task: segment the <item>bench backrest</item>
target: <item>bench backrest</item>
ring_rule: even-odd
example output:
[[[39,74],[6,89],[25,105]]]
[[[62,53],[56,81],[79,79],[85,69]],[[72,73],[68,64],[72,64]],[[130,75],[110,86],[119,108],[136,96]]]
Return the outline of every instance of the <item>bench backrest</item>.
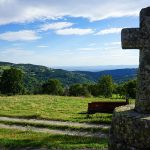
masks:
[[[120,106],[129,104],[129,102],[127,99],[126,102],[94,102],[88,103],[88,113],[90,114],[100,112],[104,113],[102,112],[107,113],[112,113],[115,108]]]

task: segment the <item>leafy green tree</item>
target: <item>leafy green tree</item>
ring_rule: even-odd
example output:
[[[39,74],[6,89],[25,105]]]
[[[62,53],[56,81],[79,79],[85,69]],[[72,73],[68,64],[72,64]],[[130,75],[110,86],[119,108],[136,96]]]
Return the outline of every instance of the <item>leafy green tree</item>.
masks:
[[[96,97],[100,95],[98,84],[90,84],[89,86],[89,90],[91,94],[92,95]]]
[[[120,97],[124,98],[126,94],[126,90],[125,83],[117,85],[116,90],[116,94],[119,94]]]
[[[42,85],[42,90],[44,94],[60,95],[63,95],[63,91],[64,91],[63,87],[60,81],[56,79],[49,79],[47,82]]]
[[[115,92],[121,96],[121,97],[125,97],[126,96],[132,98],[136,98],[136,82],[138,81],[134,80],[130,80],[121,84],[117,85],[116,90]]]
[[[89,97],[91,96],[91,93],[89,88],[89,84],[82,84],[82,88],[81,92],[82,96]]]
[[[136,87],[137,81],[135,80],[128,80],[130,81],[126,82],[124,86],[125,86],[126,94],[127,95],[131,98],[134,98],[132,99],[136,98]]]
[[[74,84],[70,86],[69,93],[70,96],[84,96],[89,97],[91,95],[89,91],[88,86],[87,84]]]
[[[4,70],[4,71],[2,75],[1,80],[0,87],[2,95],[3,94],[14,94],[12,95],[19,94],[23,94],[25,91],[23,80],[24,75],[23,75],[22,71],[14,68],[10,68],[12,69]]]
[[[112,77],[109,75],[105,75],[101,77],[98,82],[98,86],[100,95],[104,96],[105,97],[111,97],[112,95],[113,88],[113,84]]]
[[[82,85],[77,83],[78,84],[74,84],[70,86],[69,91],[69,95],[72,96],[81,96],[81,93]]]

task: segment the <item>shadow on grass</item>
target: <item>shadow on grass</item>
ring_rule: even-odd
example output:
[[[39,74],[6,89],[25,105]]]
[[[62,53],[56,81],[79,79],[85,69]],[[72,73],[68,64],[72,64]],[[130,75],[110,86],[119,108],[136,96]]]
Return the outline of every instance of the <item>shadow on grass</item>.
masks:
[[[88,148],[93,149],[97,149],[106,148],[107,146],[107,139],[92,138],[80,137],[76,136],[58,135],[52,135],[48,136],[48,135],[41,138],[38,137],[37,139],[16,139],[4,138],[0,140],[0,147],[2,147],[8,150],[16,150],[20,149],[27,150],[44,148],[47,149],[60,149],[64,150],[75,149],[84,149]]]
[[[86,123],[84,122],[88,123],[101,124],[110,124],[112,119],[112,114],[111,113],[107,114],[109,113],[96,113],[94,114],[80,114],[80,116],[78,117],[73,118],[74,121],[75,119],[75,123],[76,122]]]

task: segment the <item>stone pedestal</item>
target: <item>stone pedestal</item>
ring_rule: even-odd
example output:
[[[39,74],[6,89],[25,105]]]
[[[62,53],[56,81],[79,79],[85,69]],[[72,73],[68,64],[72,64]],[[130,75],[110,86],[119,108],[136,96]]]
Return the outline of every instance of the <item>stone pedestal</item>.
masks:
[[[111,126],[109,138],[109,150],[150,150],[150,114],[142,114],[135,111],[134,110],[135,105],[128,105],[124,106],[116,108],[113,114],[112,124]]]

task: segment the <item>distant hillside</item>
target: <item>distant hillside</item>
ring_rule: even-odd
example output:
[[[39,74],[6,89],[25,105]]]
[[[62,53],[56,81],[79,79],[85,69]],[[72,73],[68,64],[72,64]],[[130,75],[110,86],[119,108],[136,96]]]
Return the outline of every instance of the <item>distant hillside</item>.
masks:
[[[66,87],[66,85],[70,85],[76,83],[92,83],[96,82],[99,78],[100,76],[105,75],[112,75],[114,81],[117,82],[122,82],[131,79],[135,78],[137,73],[137,69],[125,69],[109,70],[97,72],[78,71],[68,71],[60,69],[54,69],[43,66],[38,65],[26,64],[15,64],[7,62],[0,62],[0,75],[1,75],[4,69],[9,69],[10,67],[14,67],[23,71],[25,75],[25,77],[24,79],[26,88],[30,91],[33,91],[35,87],[36,88],[41,86],[40,85],[50,78],[54,78],[59,79]]]
[[[90,78],[87,78],[93,81],[97,81],[101,76],[106,75],[111,75],[114,81],[118,83],[129,80],[129,79],[133,79],[136,78],[137,74],[137,69],[118,69],[114,70],[109,70],[97,72],[92,72],[80,71],[76,71],[76,73],[78,73],[86,75]]]
[[[67,70],[68,71],[82,71],[97,72],[106,70],[110,70],[123,69],[127,69],[125,68],[131,69],[139,67],[136,65],[105,65],[103,66],[56,66],[52,68]]]
[[[93,81],[89,80],[87,75],[85,74],[83,74],[72,72],[67,71],[59,69],[54,69],[43,66],[38,65],[26,64],[15,64],[6,62],[0,62],[0,75],[1,75],[4,69],[9,69],[11,67],[16,67],[14,68],[20,69],[24,72],[25,76],[25,82],[27,89],[32,90],[33,90],[33,87],[40,87],[40,85],[50,78],[54,78],[58,79],[65,85],[70,85],[76,83],[89,83]]]

